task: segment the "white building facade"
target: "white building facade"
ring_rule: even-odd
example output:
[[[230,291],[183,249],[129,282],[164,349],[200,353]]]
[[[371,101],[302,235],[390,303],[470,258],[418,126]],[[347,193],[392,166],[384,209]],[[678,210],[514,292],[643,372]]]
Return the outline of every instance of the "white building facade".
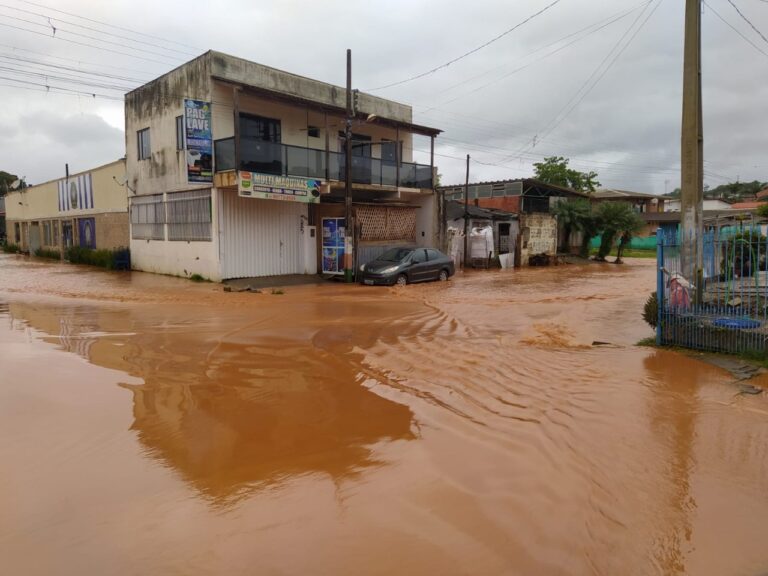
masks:
[[[340,273],[344,253],[345,92],[343,88],[280,71],[234,57],[211,51],[126,95],[126,158],[130,205],[132,265],[134,269],[181,276],[197,274],[211,280],[291,274]],[[410,106],[358,93],[352,140],[353,222],[357,264],[396,244],[436,245],[439,228],[433,185],[434,166],[412,162],[414,136],[434,139],[440,130],[414,125]]]

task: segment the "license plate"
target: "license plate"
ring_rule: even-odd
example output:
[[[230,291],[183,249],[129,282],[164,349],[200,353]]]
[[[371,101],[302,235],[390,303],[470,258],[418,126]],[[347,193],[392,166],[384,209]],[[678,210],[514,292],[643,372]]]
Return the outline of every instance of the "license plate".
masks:
[[[371,279],[364,279],[363,282],[366,285],[374,285],[374,281]]]

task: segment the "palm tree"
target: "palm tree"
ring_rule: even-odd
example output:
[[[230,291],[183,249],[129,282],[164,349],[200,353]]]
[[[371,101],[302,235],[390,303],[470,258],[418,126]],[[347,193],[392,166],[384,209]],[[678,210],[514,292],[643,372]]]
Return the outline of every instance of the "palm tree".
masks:
[[[621,237],[617,255],[616,263],[622,263],[621,256],[624,249],[629,243],[633,235],[637,233],[644,225],[643,221],[630,204],[622,202],[603,202],[598,208],[598,212],[603,224],[603,233],[597,259],[603,261],[610,252],[617,236]]]
[[[558,222],[564,228],[564,234],[562,242],[561,251],[567,253],[570,251],[570,237],[572,232],[582,230],[585,218],[590,214],[590,205],[588,201],[580,199],[579,200],[558,202],[554,209],[554,213],[557,218]]]

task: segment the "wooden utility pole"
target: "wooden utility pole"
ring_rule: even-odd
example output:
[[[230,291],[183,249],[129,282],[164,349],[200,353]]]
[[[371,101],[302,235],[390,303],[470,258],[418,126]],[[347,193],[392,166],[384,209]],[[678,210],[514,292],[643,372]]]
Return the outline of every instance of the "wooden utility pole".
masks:
[[[681,150],[681,215],[682,230],[681,247],[681,272],[699,288],[703,265],[703,136],[701,74],[701,0],[686,0],[684,55],[684,73]]]
[[[463,266],[465,270],[468,266],[469,261],[468,248],[469,219],[468,206],[468,191],[469,179],[470,155],[467,153],[466,168],[466,177],[464,195],[464,251]]]
[[[346,282],[352,282],[354,272],[353,268],[352,239],[352,124],[353,120],[352,97],[352,70],[351,49],[347,49],[346,70],[347,77],[346,96],[345,150],[345,230],[344,253],[344,274]]]

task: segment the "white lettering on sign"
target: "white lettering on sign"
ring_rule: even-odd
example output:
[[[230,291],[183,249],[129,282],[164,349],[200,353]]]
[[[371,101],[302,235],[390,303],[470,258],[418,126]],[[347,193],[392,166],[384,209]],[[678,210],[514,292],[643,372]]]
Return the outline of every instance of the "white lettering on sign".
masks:
[[[187,128],[197,130],[206,130],[206,131],[210,129],[210,120],[204,117],[200,118],[196,117],[192,117],[192,115],[196,115],[203,111],[199,110],[188,110],[192,114],[188,114],[186,122],[187,122]]]

